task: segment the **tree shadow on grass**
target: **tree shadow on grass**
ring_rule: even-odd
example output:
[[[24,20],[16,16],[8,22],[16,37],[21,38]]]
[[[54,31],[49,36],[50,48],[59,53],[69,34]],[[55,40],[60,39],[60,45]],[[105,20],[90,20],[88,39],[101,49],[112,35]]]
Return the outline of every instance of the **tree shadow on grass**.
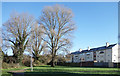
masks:
[[[12,73],[11,72],[12,76],[118,76],[120,75],[113,74],[109,75],[111,74],[87,74],[83,73],[85,74],[76,73],[62,72],[26,72],[22,73]]]
[[[65,69],[53,68],[55,69],[51,68],[53,69],[49,68],[44,68],[46,69],[34,69],[34,72],[86,72],[84,73],[89,72],[90,73],[91,71],[91,73],[95,72],[93,73],[98,72],[108,73],[112,72],[120,74],[120,71],[118,70],[119,71],[115,70],[105,70],[107,71],[103,70],[90,70],[82,69],[84,70],[72,69]],[[30,68],[26,70],[28,70],[29,73],[31,69]]]
[[[89,71],[87,71],[81,70],[83,71],[79,70],[73,70],[59,69],[58,68],[50,69],[46,68],[48,69],[34,69],[34,71],[32,72],[29,71],[32,69],[27,69],[28,72],[19,73],[15,72],[16,73],[12,72],[8,72],[12,74],[12,76],[119,76],[120,74],[120,72],[114,71],[113,70],[114,74],[110,74],[110,71],[94,71],[96,70],[92,71],[93,70]],[[51,67],[49,66],[39,66],[42,67]],[[106,74],[103,74],[104,73]]]
[[[0,76],[14,76],[11,74],[3,74]]]

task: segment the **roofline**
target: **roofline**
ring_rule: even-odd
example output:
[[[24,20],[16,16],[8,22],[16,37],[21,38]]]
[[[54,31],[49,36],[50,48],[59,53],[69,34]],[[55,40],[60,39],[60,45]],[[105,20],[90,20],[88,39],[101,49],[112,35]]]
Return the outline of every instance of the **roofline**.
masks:
[[[89,50],[90,51],[85,50],[81,51],[82,52],[76,51],[71,53],[71,54],[76,52],[80,52],[75,54],[80,54],[88,52],[92,52],[93,50],[91,50],[91,49],[95,49],[103,47],[106,47],[104,46],[100,46],[102,47],[92,48]],[[107,48],[103,49],[100,50],[111,49],[113,47],[112,45],[116,46],[115,45],[119,44],[118,43],[114,43],[116,44],[112,44],[108,46],[112,46],[112,47]],[[99,51],[97,50],[95,50],[95,51]]]

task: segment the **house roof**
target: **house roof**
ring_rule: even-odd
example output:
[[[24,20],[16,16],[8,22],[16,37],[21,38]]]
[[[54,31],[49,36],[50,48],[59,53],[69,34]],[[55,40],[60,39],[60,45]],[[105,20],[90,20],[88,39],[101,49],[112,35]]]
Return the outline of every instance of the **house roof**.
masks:
[[[111,49],[112,47],[116,45],[117,44],[112,44],[107,47],[105,46],[94,48],[89,49],[91,50],[82,50],[81,52],[79,51],[72,52],[71,54],[78,54],[88,52],[101,50],[107,49]]]

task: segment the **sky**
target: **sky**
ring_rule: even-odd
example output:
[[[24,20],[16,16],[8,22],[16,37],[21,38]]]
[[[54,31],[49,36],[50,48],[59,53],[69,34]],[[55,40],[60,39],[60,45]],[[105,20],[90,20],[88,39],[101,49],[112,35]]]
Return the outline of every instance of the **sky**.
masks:
[[[73,19],[75,23],[77,28],[74,32],[73,35],[74,35],[72,39],[71,40],[73,43],[72,48],[70,50],[71,52],[79,50],[80,48],[83,49],[87,49],[88,45],[91,48],[103,46],[105,46],[107,41],[108,42],[111,44],[117,43],[118,41],[118,3],[116,2],[3,2],[2,5],[2,23],[3,23],[9,19],[9,15],[14,11],[16,11],[20,13],[25,12],[29,12],[27,13],[34,15],[36,19],[37,18],[41,15],[41,11],[44,7],[45,6],[51,6],[57,4],[63,5],[68,8],[69,8],[73,11],[74,15]]]

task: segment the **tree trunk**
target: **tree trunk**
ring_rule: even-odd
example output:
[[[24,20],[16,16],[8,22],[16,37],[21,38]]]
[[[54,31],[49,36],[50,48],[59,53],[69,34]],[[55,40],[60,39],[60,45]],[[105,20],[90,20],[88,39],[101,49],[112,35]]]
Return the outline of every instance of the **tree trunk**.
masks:
[[[55,61],[54,63],[55,59],[55,55],[52,55],[51,66],[51,67],[55,67]]]

